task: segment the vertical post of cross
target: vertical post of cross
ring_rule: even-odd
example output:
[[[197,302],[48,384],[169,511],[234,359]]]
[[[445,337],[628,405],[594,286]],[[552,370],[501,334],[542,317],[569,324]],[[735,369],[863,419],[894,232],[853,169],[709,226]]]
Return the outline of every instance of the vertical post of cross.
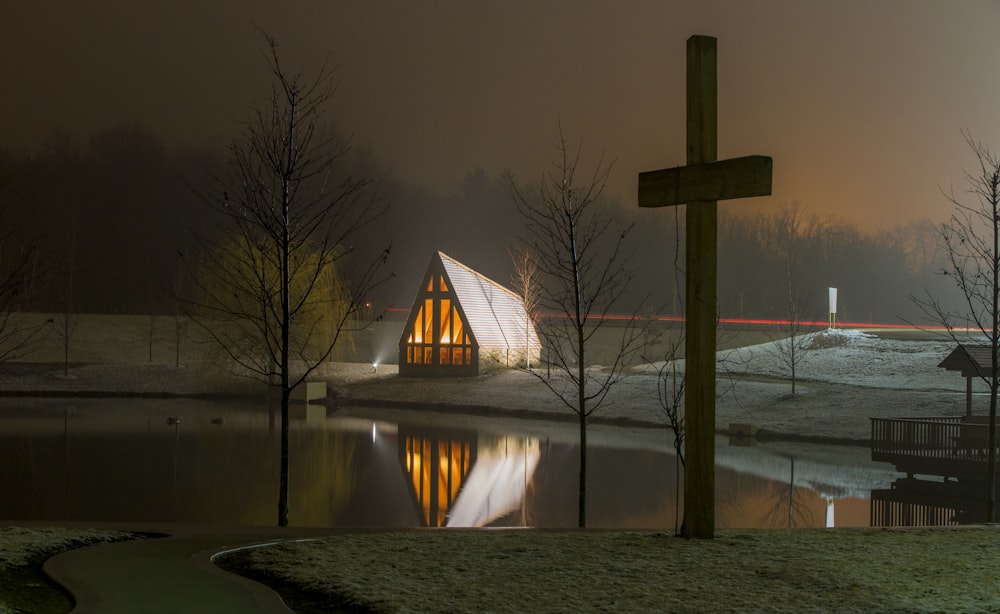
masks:
[[[684,439],[685,469],[683,536],[697,538],[714,538],[715,477],[714,468],[717,290],[717,200],[771,195],[772,158],[758,155],[717,161],[717,47],[715,37],[693,36],[687,42],[687,166],[639,173],[638,206],[659,207],[687,204],[686,218],[685,393]]]
[[[715,483],[714,474],[716,310],[717,300],[717,202],[713,200],[689,202],[686,215],[686,269],[685,409],[685,460],[686,464],[684,537],[714,538]],[[687,165],[713,162],[717,161],[717,45],[715,37],[693,36],[687,40]]]

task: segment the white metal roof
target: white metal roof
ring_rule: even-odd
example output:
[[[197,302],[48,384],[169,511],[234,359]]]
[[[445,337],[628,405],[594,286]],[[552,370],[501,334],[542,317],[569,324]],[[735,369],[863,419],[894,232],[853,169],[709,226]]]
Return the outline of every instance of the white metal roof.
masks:
[[[449,282],[449,286],[455,294],[476,340],[481,348],[501,348],[539,350],[541,345],[534,326],[530,322],[522,298],[510,290],[473,270],[441,252],[437,252]]]

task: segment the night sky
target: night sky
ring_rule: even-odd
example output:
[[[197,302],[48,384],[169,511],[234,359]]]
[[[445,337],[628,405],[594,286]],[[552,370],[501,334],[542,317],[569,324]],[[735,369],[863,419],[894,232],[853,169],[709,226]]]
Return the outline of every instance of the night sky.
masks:
[[[575,0],[571,2],[362,1],[298,0],[280,3],[257,0],[54,0],[42,2],[4,2],[0,8],[0,84],[0,146],[31,153],[57,128],[81,137],[126,122],[142,122],[169,145],[216,145],[228,139],[269,86],[260,55],[262,40],[254,23],[277,36],[289,61],[314,69],[326,60],[337,66],[341,85],[330,112],[336,123],[404,180],[446,190],[477,165],[493,174],[507,168],[526,180],[539,177],[552,155],[557,122],[589,151],[618,159],[610,190],[627,206],[634,206],[637,172],[684,163],[684,43],[692,33],[719,37],[719,157],[760,154],[774,157],[774,195],[767,203],[799,202],[808,212],[837,214],[865,228],[878,229],[917,219],[942,219],[949,210],[938,187],[963,187],[963,171],[974,163],[959,130],[1000,148],[1000,78],[1000,1],[885,0],[881,1],[721,0],[692,2]]]

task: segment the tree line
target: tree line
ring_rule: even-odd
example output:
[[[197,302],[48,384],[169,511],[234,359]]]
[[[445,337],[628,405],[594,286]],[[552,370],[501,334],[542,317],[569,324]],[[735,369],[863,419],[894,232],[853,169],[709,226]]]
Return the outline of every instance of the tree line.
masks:
[[[171,292],[182,273],[181,255],[192,247],[191,229],[203,226],[208,206],[198,195],[223,171],[223,150],[169,150],[150,128],[130,123],[95,134],[82,143],[65,134],[53,134],[35,154],[0,153],[5,181],[0,188],[0,220],[6,230],[3,249],[9,253],[30,242],[36,245],[29,267],[31,280],[15,307],[26,311],[149,314],[172,314]],[[732,207],[721,207],[719,227],[719,310],[722,317],[777,318],[786,312],[787,277],[782,261],[783,247],[795,243],[794,283],[803,299],[803,316],[811,320],[826,320],[826,287],[840,288],[840,320],[894,322],[919,318],[908,296],[928,290],[947,295],[948,285],[939,273],[945,265],[932,222],[919,221],[872,233],[841,219],[808,212],[808,204],[784,203],[744,215]],[[416,283],[432,251],[444,251],[503,283],[512,280],[514,237],[525,233],[504,174],[473,167],[449,190],[434,190],[404,182],[377,160],[377,154],[360,147],[342,161],[355,176],[371,178],[374,191],[392,205],[380,227],[365,230],[358,239],[376,244],[391,235],[397,256],[392,268],[396,278],[374,297],[378,307],[409,307]],[[628,298],[633,302],[652,294],[657,312],[678,316],[683,310],[675,253],[683,254],[683,212],[639,211],[617,197],[603,197],[625,224],[636,225],[629,242],[636,281]]]

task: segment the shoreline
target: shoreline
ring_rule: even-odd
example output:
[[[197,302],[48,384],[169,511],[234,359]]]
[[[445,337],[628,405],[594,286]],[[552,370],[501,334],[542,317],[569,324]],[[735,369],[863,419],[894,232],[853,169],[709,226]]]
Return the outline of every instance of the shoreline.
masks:
[[[798,378],[794,396],[789,381],[771,373],[719,373],[715,432],[723,437],[739,434],[730,425],[753,425],[756,443],[785,442],[867,447],[871,440],[870,417],[925,417],[963,414],[964,408],[963,382],[958,378],[927,378],[924,389],[902,389]],[[327,398],[311,401],[331,409],[358,407],[434,412],[503,419],[575,423],[577,416],[563,405],[546,385],[560,385],[557,375],[547,382],[539,375],[507,369],[490,371],[475,377],[432,380],[399,377],[396,365],[380,365],[376,374],[367,363],[332,363],[317,371],[313,380],[327,383]],[[259,400],[268,398],[267,386],[255,380],[234,376],[207,365],[175,366],[162,364],[71,364],[69,378],[63,375],[63,366],[50,363],[20,363],[0,373],[0,399],[143,399],[219,401]],[[604,405],[589,420],[590,425],[668,430],[659,405],[659,377],[647,369],[637,369],[613,388]]]
[[[410,412],[424,411],[473,417],[505,418],[515,420],[544,421],[576,424],[577,415],[569,411],[557,411],[528,407],[517,407],[488,404],[455,403],[425,399],[412,400],[383,397],[393,395],[359,395],[352,385],[364,386],[362,379],[351,382],[338,381],[338,388],[332,388],[333,395],[309,403],[324,406],[329,410],[337,410],[349,407],[402,410]],[[268,399],[268,394],[249,390],[237,391],[152,391],[132,390],[74,389],[69,387],[61,389],[36,389],[32,390],[0,388],[0,398],[25,399],[153,399],[159,400],[240,401]],[[871,437],[833,436],[813,433],[783,432],[758,426],[752,438],[728,424],[715,428],[716,435],[740,438],[748,437],[759,443],[780,442],[849,446],[870,446]],[[665,424],[650,417],[635,416],[633,411],[631,415],[622,412],[608,416],[599,413],[588,420],[589,425],[629,428],[669,430]],[[467,381],[472,388],[472,380],[440,380],[455,382],[451,386],[460,386]],[[302,405],[304,400],[292,400],[292,405]],[[114,365],[103,365],[110,369]]]

